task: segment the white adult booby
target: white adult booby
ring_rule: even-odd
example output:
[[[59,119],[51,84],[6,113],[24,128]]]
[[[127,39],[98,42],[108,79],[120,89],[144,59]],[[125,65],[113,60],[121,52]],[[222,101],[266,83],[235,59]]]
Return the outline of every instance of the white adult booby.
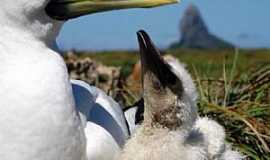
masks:
[[[107,137],[111,135],[113,141],[117,135],[109,132],[104,133],[105,129],[98,124],[84,122],[83,117],[89,118],[76,110],[71,87],[65,63],[61,57],[47,46],[52,45],[63,23],[53,19],[64,20],[86,14],[109,10],[125,8],[146,7],[156,6],[176,2],[173,0],[122,0],[118,1],[106,0],[94,1],[86,0],[2,0],[0,7],[0,22],[1,26],[0,33],[0,98],[0,160],[57,160],[61,159],[66,160],[86,160],[86,140],[84,130],[84,125],[86,125],[86,135],[91,135],[93,138],[91,128],[96,128],[93,132],[94,135]],[[93,144],[105,143],[97,139],[103,137],[94,137],[93,141],[89,140],[87,145],[93,146]],[[90,156],[97,156],[90,153]],[[103,154],[107,154],[105,149]],[[99,153],[92,151],[93,154]]]
[[[173,65],[168,64],[160,55],[159,51],[155,47],[150,38],[144,31],[138,31],[138,37],[140,50],[142,69],[143,98],[144,100],[144,119],[141,125],[135,131],[132,137],[127,143],[119,159],[122,160],[143,160],[147,159],[156,160],[161,160],[165,159],[170,160],[239,160],[243,159],[243,156],[237,152],[232,150],[229,145],[225,144],[225,133],[223,127],[216,122],[207,118],[201,118],[197,116],[196,99],[197,96],[195,87],[189,74],[180,63],[178,64],[172,63]]]

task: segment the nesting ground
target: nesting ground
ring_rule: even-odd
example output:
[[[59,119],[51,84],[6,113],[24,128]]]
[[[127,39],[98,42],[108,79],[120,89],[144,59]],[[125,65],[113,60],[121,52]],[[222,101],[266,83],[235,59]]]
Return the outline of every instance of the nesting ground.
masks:
[[[227,139],[230,142],[250,159],[270,160],[270,69],[270,50],[263,49],[259,50],[206,50],[182,49],[180,50],[171,50],[163,51],[163,53],[170,54],[176,57],[187,65],[187,68],[191,73],[196,83],[200,97],[198,103],[200,115],[208,116],[216,120],[225,127],[226,131]],[[112,96],[120,103],[124,106],[130,105],[140,98],[140,88],[133,86],[138,86],[139,82],[132,82],[133,84],[128,81],[134,65],[139,59],[137,51],[108,51],[104,52],[90,52],[78,52],[75,61],[83,60],[88,57],[106,66],[120,67],[120,73],[115,77],[107,79],[116,79],[114,83],[110,82],[110,87],[106,86],[106,92]],[[91,85],[97,85],[96,82]]]

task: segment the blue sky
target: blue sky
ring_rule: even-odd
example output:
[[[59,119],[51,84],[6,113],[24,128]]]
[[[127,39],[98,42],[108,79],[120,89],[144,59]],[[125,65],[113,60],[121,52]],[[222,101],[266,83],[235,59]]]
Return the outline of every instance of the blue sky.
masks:
[[[149,9],[135,9],[115,11],[100,13],[86,16],[66,22],[59,35],[57,41],[60,49],[65,50],[73,49],[84,50],[98,50],[121,49],[137,49],[136,31],[143,29],[147,31],[159,47],[164,48],[181,37],[178,28],[180,19],[187,6],[192,3],[198,6],[206,23],[208,26],[210,31],[218,36],[235,44],[240,47],[251,48],[265,47],[270,48],[270,12],[269,8],[270,4],[270,0],[184,0],[178,4]]]

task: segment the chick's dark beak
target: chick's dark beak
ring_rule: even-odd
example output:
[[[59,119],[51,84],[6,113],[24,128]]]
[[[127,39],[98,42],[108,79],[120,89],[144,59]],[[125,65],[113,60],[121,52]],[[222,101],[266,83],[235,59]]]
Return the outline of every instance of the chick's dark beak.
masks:
[[[153,74],[159,80],[163,87],[169,86],[170,85],[175,84],[178,79],[178,77],[173,73],[171,68],[169,64],[163,59],[159,51],[155,46],[148,34],[144,31],[142,30],[137,32],[138,41],[140,49],[140,53],[142,69],[142,79],[144,79],[143,77],[147,74]]]

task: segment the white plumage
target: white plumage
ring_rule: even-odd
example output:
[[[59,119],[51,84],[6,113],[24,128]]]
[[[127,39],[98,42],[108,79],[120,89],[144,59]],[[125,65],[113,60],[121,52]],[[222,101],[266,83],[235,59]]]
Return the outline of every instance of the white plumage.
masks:
[[[154,90],[155,87],[151,88],[143,86],[148,90],[144,91],[144,96],[148,101],[145,105],[144,122],[138,128],[126,145],[120,157],[121,160],[144,160],[148,159],[155,160],[227,160],[240,160],[245,158],[238,152],[233,150],[225,141],[225,132],[223,127],[213,120],[206,118],[202,118],[197,115],[197,106],[196,108],[197,92],[195,86],[191,77],[183,65],[177,59],[170,57],[165,57],[165,59],[170,66],[159,76],[158,74],[164,69],[156,69],[157,65],[162,68],[164,62],[159,58],[155,59],[152,55],[160,56],[155,48],[153,50],[153,44],[145,32],[140,31],[138,35],[141,49],[141,56],[144,61],[142,68],[146,68],[142,74],[151,74],[150,79],[144,78],[145,84],[152,84],[148,82],[154,76],[161,78],[170,74],[168,69],[177,76],[182,83],[183,91],[180,98],[176,95],[172,95],[168,89],[160,90]],[[174,120],[175,115],[178,123],[180,119],[180,127],[172,128],[171,127],[170,121]],[[132,116],[137,109],[130,110],[125,116]],[[167,106],[160,105],[160,103],[169,105],[169,110],[161,110]],[[169,97],[165,93],[175,96],[176,99]],[[161,118],[167,119],[167,121],[162,120]],[[155,78],[152,83],[156,83]],[[151,96],[155,96],[153,101]],[[155,63],[155,65],[151,65],[150,63]],[[169,86],[175,84],[166,84]],[[156,96],[159,92],[160,96]],[[159,115],[161,117],[154,118]],[[173,110],[180,107],[180,109]]]
[[[0,160],[79,160],[94,159],[112,159],[120,150],[128,135],[123,114],[118,104],[99,90],[92,88],[90,93],[86,84],[77,81],[73,81],[76,102],[77,106],[75,104],[71,85],[65,64],[61,56],[56,53],[49,48],[53,43],[61,27],[62,23],[53,20],[46,15],[44,9],[49,0],[38,0],[34,1],[26,0],[2,0],[0,8],[0,23],[1,27],[0,32],[0,98]]]
[[[225,142],[225,131],[223,127],[215,121],[210,119],[206,117],[198,117],[195,123],[191,132],[191,133],[196,132],[200,133],[203,135],[205,143],[207,147],[206,151],[208,155],[206,156],[210,159],[221,160],[240,160],[245,158],[238,152],[237,151],[233,151],[230,145]],[[196,103],[198,96],[195,85],[190,75],[186,69],[185,70],[185,65],[181,63],[176,59],[172,57],[168,56],[166,57],[165,55],[164,59],[171,65],[173,69],[175,74],[182,80],[185,91],[188,95],[192,99],[195,106],[196,106]]]
[[[236,151],[232,150],[231,146],[225,142],[225,131],[223,127],[216,122],[206,117],[198,117],[193,126],[191,131],[186,135],[184,137],[183,132],[173,132],[169,133],[169,130],[165,131],[161,130],[153,130],[155,131],[143,130],[139,125],[135,125],[135,116],[138,106],[131,108],[125,112],[129,125],[131,129],[131,134],[135,133],[134,137],[140,137],[140,139],[131,139],[127,145],[134,146],[138,146],[142,145],[155,150],[153,152],[159,152],[159,159],[154,160],[170,159],[201,160],[207,159],[214,160],[241,160],[245,158]],[[186,69],[184,64],[180,63],[178,60],[171,56],[165,56],[164,58],[167,62],[173,68],[173,72],[182,80],[185,91],[192,101],[194,107],[196,108],[196,101],[198,96],[195,85],[190,75]],[[136,132],[150,132],[146,134],[159,133],[154,137],[150,138],[154,140],[150,140],[143,135],[137,135]],[[128,155],[139,154],[136,147],[134,147]],[[142,141],[154,141],[154,143],[146,144]],[[146,153],[142,153],[141,157],[137,159],[143,159],[146,157],[143,157]],[[156,155],[146,150],[144,152],[149,152],[149,156]],[[129,156],[124,158],[128,160],[134,158]],[[174,148],[169,155],[169,148]],[[139,128],[139,131],[136,131],[136,128]],[[161,143],[165,146],[160,146]],[[177,141],[174,140],[177,138]]]
[[[136,123],[136,114],[138,111],[138,107],[144,107],[142,106],[133,106],[124,112],[125,116],[126,119],[128,124],[129,130],[131,135],[135,132],[138,126]]]

